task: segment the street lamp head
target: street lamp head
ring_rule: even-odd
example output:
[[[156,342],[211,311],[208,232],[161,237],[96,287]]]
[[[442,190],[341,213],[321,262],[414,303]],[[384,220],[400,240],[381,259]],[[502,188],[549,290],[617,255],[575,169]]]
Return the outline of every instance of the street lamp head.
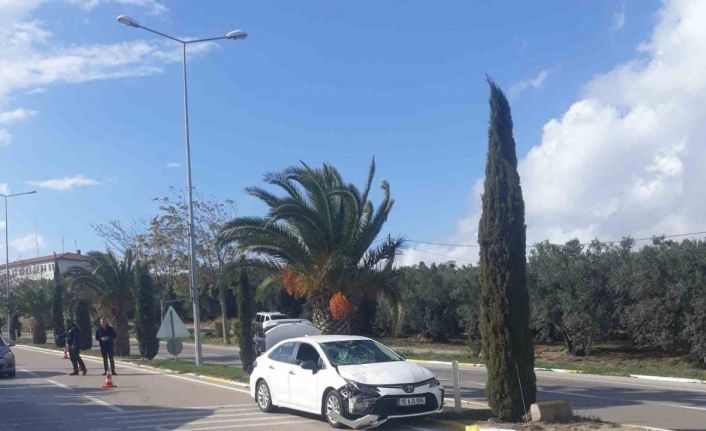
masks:
[[[247,33],[245,31],[241,30],[235,30],[227,33],[226,36],[228,39],[237,40],[242,40],[246,38],[247,37]]]
[[[139,24],[134,20],[128,16],[126,15],[121,15],[117,17],[117,21],[122,24],[127,26],[134,27],[139,27]]]

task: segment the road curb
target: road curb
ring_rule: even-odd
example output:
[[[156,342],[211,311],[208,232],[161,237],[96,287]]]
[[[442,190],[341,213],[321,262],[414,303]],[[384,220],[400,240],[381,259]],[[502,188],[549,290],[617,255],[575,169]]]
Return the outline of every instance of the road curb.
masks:
[[[693,379],[687,378],[682,378],[666,377],[658,376],[644,375],[630,374],[629,376],[633,378],[648,380],[659,381],[675,382],[680,383],[689,383],[706,384],[706,380]]]
[[[684,378],[631,374],[630,374],[626,377],[638,379],[667,382],[682,383],[706,384],[706,380]],[[539,367],[534,367],[535,371],[549,372],[567,374],[587,374],[605,376],[616,376],[611,374],[593,374],[585,372],[581,370],[569,369],[563,369]],[[407,359],[410,362],[419,364],[440,365],[451,366],[451,362],[447,361],[429,360]],[[459,363],[460,368],[485,368],[485,364],[473,363]],[[617,376],[618,377],[624,377],[626,376]]]
[[[166,368],[162,368],[141,364],[135,362],[120,360],[116,360],[115,363],[119,365],[142,368],[152,370],[158,370],[166,374],[180,374],[188,376],[204,378],[213,382],[232,385],[244,388],[249,388],[249,384],[233,380],[209,376],[207,375],[195,373],[182,373]],[[50,349],[28,345],[21,344],[16,346],[16,347],[39,351],[54,353],[58,355],[62,354],[61,350]],[[100,357],[93,355],[86,355],[86,359],[92,359],[99,362]]]

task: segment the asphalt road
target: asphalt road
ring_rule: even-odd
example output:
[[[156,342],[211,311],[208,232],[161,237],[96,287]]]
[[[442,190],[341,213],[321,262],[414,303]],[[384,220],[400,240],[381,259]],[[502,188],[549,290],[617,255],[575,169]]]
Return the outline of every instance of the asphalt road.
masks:
[[[192,431],[221,430],[284,430],[288,431],[331,430],[326,422],[315,416],[284,410],[271,414],[260,412],[246,389],[183,375],[165,374],[157,370],[118,365],[114,382],[118,387],[114,389],[102,389],[102,361],[84,357],[90,373],[86,376],[67,376],[71,364],[60,353],[39,351],[23,346],[16,346],[15,350],[18,372],[16,378],[0,378],[0,429],[4,431],[69,430],[123,431],[128,430],[188,430]],[[383,431],[440,431],[419,418],[412,421],[389,422],[377,429]]]
[[[604,420],[677,430],[706,430],[706,385],[700,384],[665,382],[583,374],[563,374],[552,372],[537,372],[538,384],[538,400],[543,401],[561,399],[568,399],[578,414],[587,417],[598,417]],[[461,383],[462,399],[485,403],[485,394],[486,370],[482,368],[461,368]],[[239,360],[237,347],[203,345],[204,362],[237,365]],[[450,367],[441,365],[426,365],[442,380],[450,397],[453,393]],[[181,358],[193,361],[194,349],[192,344],[185,344]],[[160,356],[166,352],[166,347],[162,346]]]
[[[568,399],[578,414],[588,417],[598,417],[604,420],[677,430],[695,430],[706,431],[706,384],[664,382],[608,376],[581,374],[562,374],[550,372],[537,372],[538,384],[538,397],[539,401],[562,399]],[[464,400],[485,402],[485,390],[486,372],[484,368],[461,368],[461,391]],[[238,349],[233,346],[223,346],[203,345],[203,360],[208,363],[230,364],[235,365],[239,364]],[[441,365],[425,365],[437,374],[447,388],[447,395],[452,396],[451,372],[449,367]],[[185,343],[180,359],[194,360],[194,345]],[[158,357],[171,357],[166,351],[166,346],[163,342]],[[137,346],[133,344],[133,349],[137,350]]]
[[[569,400],[577,415],[588,417],[598,417],[602,420],[676,430],[706,430],[706,384],[696,384],[665,382],[628,378],[582,374],[566,374],[551,372],[537,372],[538,390],[538,401],[544,401],[561,399]],[[485,403],[485,392],[486,372],[485,368],[461,368],[461,390],[463,399]],[[425,365],[435,373],[447,387],[451,382],[451,370],[447,366]],[[454,390],[449,390],[450,398]]]

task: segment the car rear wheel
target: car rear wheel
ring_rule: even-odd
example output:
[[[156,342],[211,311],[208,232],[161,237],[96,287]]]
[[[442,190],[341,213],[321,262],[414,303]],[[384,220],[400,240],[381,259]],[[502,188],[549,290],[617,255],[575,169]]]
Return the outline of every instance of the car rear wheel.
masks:
[[[335,390],[329,390],[326,394],[324,398],[323,408],[322,409],[325,417],[330,426],[337,428],[343,428],[346,427],[335,419],[330,416],[334,413],[337,413],[342,416],[344,415],[344,406],[342,398],[339,393]]]
[[[263,379],[257,384],[256,393],[256,401],[261,411],[269,413],[275,410],[275,406],[272,404],[272,400],[271,393],[267,384]]]
[[[14,370],[10,371],[7,375],[9,377],[11,377],[9,378],[15,377],[16,373],[16,370]]]

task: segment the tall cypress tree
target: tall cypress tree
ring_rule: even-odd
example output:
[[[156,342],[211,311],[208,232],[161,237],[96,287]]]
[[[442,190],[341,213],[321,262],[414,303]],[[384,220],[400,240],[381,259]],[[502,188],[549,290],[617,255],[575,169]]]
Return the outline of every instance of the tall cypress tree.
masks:
[[[80,330],[80,346],[82,350],[87,350],[91,349],[93,342],[93,335],[90,314],[90,305],[87,299],[82,299],[77,302],[75,311],[76,317],[76,324]]]
[[[517,160],[510,106],[504,94],[490,78],[490,118],[488,136],[488,149],[479,233],[481,289],[481,318],[480,325],[488,375],[486,389],[489,405],[496,416],[504,420],[520,420],[536,397],[536,381],[534,371],[534,349],[529,327],[529,299],[526,276],[526,231],[523,199],[517,167]]]
[[[240,357],[243,369],[248,373],[252,372],[253,367],[252,365],[256,357],[253,345],[253,340],[252,325],[254,310],[254,290],[250,282],[246,268],[242,268],[238,285],[239,289],[237,296],[236,294],[238,313],[240,324],[239,344],[240,350]]]
[[[135,320],[136,333],[138,341],[138,345],[141,356],[150,359],[154,358],[157,354],[159,349],[159,341],[156,336],[158,329],[159,321],[157,315],[158,311],[156,305],[153,280],[149,273],[149,266],[145,263],[137,262],[135,266],[134,289],[133,295],[136,301]]]
[[[53,290],[52,307],[53,326],[55,338],[55,344],[59,347],[63,347],[64,343],[65,332],[63,310],[63,288],[61,280],[58,262],[56,258],[54,260]]]

